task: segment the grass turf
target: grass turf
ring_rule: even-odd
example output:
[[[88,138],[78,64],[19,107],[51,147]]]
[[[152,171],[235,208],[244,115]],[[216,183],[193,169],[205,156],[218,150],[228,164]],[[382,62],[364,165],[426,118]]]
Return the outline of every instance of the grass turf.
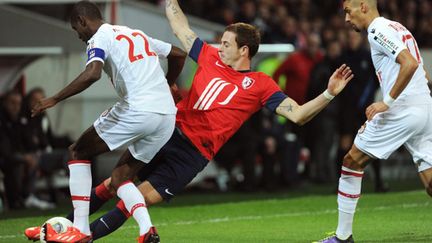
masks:
[[[174,202],[170,205],[159,206],[150,208],[153,223],[157,226],[162,242],[254,242],[260,243],[267,242],[311,242],[325,236],[325,232],[331,231],[335,229],[337,221],[336,199],[335,195],[305,196],[301,194],[289,193],[290,197],[279,193],[277,197],[266,193],[252,196],[246,194],[243,199],[225,203],[214,199],[219,194],[204,194],[198,198],[212,203],[200,204],[200,199],[196,199],[192,204]],[[381,194],[364,194],[360,201],[354,225],[355,238],[356,242],[432,242],[432,232],[429,227],[429,220],[432,215],[432,203],[424,191],[412,191]],[[0,242],[27,242],[21,232],[27,227],[41,224],[47,217],[62,215],[63,214],[50,215],[0,220]],[[138,228],[133,220],[129,220],[125,225],[116,232],[97,242],[134,242],[138,233]],[[224,195],[220,197],[229,201],[230,196]]]

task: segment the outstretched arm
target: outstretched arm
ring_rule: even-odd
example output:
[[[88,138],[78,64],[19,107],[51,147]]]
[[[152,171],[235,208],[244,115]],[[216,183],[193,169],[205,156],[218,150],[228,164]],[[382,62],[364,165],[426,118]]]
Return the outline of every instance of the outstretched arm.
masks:
[[[285,117],[293,122],[297,124],[302,125],[306,123],[319,113],[322,109],[326,107],[334,96],[338,95],[344,88],[349,81],[354,77],[350,68],[344,64],[336,70],[330,78],[329,81],[327,90],[325,91],[314,99],[308,102],[303,105],[299,105],[292,99],[288,97],[276,108],[276,113]]]
[[[168,18],[170,25],[174,33],[182,44],[186,52],[189,53],[197,36],[194,32],[190,29],[188,21],[186,17],[180,7],[177,0],[166,0],[166,6],[165,6],[167,18]]]
[[[32,117],[33,117],[44,111],[49,108],[55,106],[59,102],[69,97],[79,93],[86,89],[90,86],[96,81],[100,79],[102,70],[104,64],[98,61],[94,61],[87,65],[85,70],[76,78],[68,85],[55,95],[51,97],[42,100],[37,103],[32,109]]]

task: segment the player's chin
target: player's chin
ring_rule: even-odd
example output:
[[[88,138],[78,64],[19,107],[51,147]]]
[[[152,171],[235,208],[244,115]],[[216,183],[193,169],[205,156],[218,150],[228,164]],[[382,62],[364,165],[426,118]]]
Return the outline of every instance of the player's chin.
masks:
[[[352,24],[352,29],[357,32],[361,32],[361,29],[356,26],[357,25]]]

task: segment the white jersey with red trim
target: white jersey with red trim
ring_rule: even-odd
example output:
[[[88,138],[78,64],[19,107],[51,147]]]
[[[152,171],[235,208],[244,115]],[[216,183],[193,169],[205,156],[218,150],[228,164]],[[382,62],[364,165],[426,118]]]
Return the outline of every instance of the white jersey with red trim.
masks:
[[[87,50],[88,58],[87,65],[94,61],[99,61],[104,63],[104,70],[111,78],[112,83],[117,93],[121,99],[120,103],[122,106],[132,110],[152,112],[163,114],[176,114],[176,108],[166,80],[165,75],[160,65],[159,56],[167,57],[171,50],[171,44],[166,43],[148,36],[140,30],[132,29],[125,26],[120,26],[107,24],[103,24],[88,42]]]
[[[427,86],[427,80],[423,65],[423,60],[416,42],[412,34],[404,26],[397,22],[389,20],[383,17],[378,17],[372,21],[368,28],[368,38],[371,48],[371,53],[372,59],[380,84],[383,96],[389,94],[396,80],[400,70],[400,64],[396,63],[396,58],[402,50],[407,49],[418,62],[419,64],[418,68],[407,86],[396,100],[396,102],[403,97],[412,95],[427,94],[430,92]]]

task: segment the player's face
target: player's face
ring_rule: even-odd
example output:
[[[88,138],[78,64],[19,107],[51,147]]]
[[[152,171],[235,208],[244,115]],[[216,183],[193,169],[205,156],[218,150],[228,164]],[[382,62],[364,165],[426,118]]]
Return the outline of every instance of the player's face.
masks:
[[[225,31],[221,39],[221,44],[218,51],[219,55],[219,56],[223,62],[227,65],[231,66],[232,65],[240,58],[241,54],[236,41],[236,34],[232,32],[228,31]]]
[[[360,5],[356,6],[351,2],[353,1],[344,1],[343,6],[345,14],[345,20],[356,32],[360,32],[363,27],[361,25],[361,12]]]
[[[78,21],[76,22],[72,22],[71,25],[72,29],[73,29],[77,32],[79,39],[80,39],[84,42],[87,43],[87,42],[91,37],[92,36],[88,34],[89,32],[87,27],[86,26],[88,25],[83,24],[82,21]]]

